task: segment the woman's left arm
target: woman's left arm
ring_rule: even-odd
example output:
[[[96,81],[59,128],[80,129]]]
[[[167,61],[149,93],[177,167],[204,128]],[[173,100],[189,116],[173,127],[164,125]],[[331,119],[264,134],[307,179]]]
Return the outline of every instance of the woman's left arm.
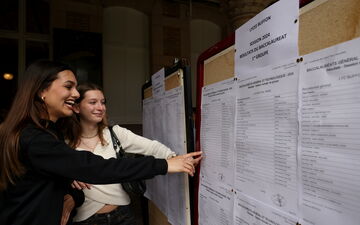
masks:
[[[67,194],[64,197],[63,210],[61,220],[61,225],[66,225],[68,222],[70,218],[71,213],[75,206],[75,202],[71,195]]]
[[[123,148],[126,152],[147,155],[151,155],[155,157],[156,158],[162,158],[167,159],[177,155],[177,154],[163,144],[157,141],[148,139],[139,135],[135,134],[129,130],[128,130],[117,125],[112,128],[118,137],[120,142],[121,142]]]
[[[63,209],[61,221],[61,225],[65,225],[68,223],[69,219],[72,220],[72,217],[75,215],[72,215],[73,213],[74,208],[78,207],[83,204],[83,203],[85,199],[83,191],[73,188],[70,187],[68,190],[68,195],[67,193],[64,197]]]

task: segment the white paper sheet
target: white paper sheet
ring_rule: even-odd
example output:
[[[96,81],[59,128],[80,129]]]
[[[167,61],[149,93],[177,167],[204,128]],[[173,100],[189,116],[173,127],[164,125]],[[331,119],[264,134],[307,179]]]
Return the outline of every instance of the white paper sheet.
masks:
[[[165,112],[163,120],[167,121],[166,122],[165,130],[166,138],[163,143],[165,144],[179,155],[180,154],[186,154],[186,143],[185,114],[184,97],[183,88],[182,86],[175,88],[168,91],[166,91],[164,101],[164,108]]]
[[[202,93],[201,124],[201,148],[204,157],[201,162],[200,177],[204,177],[209,181],[216,182],[220,182],[227,186],[227,189],[232,189],[233,185],[234,161],[234,135],[235,103],[235,98],[233,90],[234,80],[230,79],[204,87]]]
[[[164,82],[165,76],[165,70],[166,69],[162,68],[151,77],[152,81],[152,89],[153,97],[156,98],[162,98],[165,93],[165,80]]]
[[[237,194],[235,198],[234,215],[234,225],[297,225],[297,218],[287,214],[283,213],[283,212],[264,204],[249,197],[241,194]]]
[[[300,151],[301,181],[301,195],[300,202],[304,220],[301,224],[321,225],[325,224],[330,225],[358,225],[360,220],[360,111],[360,38],[304,56],[304,61],[301,70],[299,93],[300,107],[299,117],[300,125],[299,147]]]
[[[154,129],[153,124],[153,117],[154,117],[152,113],[153,112],[154,102],[152,97],[143,100],[143,112],[142,116],[143,120],[142,128],[143,132],[143,136],[147,138],[152,140],[154,131],[152,130]]]
[[[154,104],[154,99],[152,97],[143,100],[143,136],[151,140],[155,139],[154,130],[154,117],[155,117],[153,113],[155,112],[154,110],[155,102]],[[147,180],[146,179],[147,188],[146,192],[144,194],[145,197],[151,200],[157,195],[156,188],[155,184],[154,183],[155,181],[151,179]]]
[[[184,93],[183,86],[178,87],[165,91],[164,74],[166,70],[162,69],[152,76],[152,82],[153,94],[152,98],[143,100],[143,126],[145,135],[164,144],[178,155],[185,154],[187,148],[186,137],[185,114]],[[190,216],[190,208],[188,184],[188,175],[184,173],[177,174],[168,174],[165,176],[157,176],[153,179],[147,180],[147,189],[145,196],[151,200],[167,218],[172,225],[188,225],[191,223]]]
[[[164,98],[165,94],[164,85],[164,68],[155,73],[152,77],[152,86],[153,94],[152,107],[149,107],[151,111],[152,118],[146,118],[151,120],[151,122],[145,122],[147,123],[151,123],[152,129],[152,139],[160,142],[165,144],[166,138],[166,123],[167,121],[162,118],[166,118],[165,114],[166,114],[165,100]],[[168,176],[157,176],[152,179],[146,181],[147,186],[147,190],[145,194],[146,197],[153,201],[153,202],[165,216],[167,216],[168,208],[168,198],[167,194],[168,188]]]
[[[217,186],[213,186],[212,182],[207,182],[206,180],[202,180],[202,182],[199,187],[199,225],[233,225],[233,214],[234,208],[233,210],[234,198],[234,192],[228,190]]]
[[[165,112],[166,128],[165,132],[166,136],[165,144],[179,155],[186,153],[185,114],[184,98],[183,87],[181,86],[165,92]],[[187,174],[180,173],[180,174],[167,174],[168,180],[168,218],[169,222],[174,225],[183,225],[190,224],[189,218],[190,213],[189,204],[185,199],[189,199],[189,194],[187,189],[188,183],[188,178]]]
[[[153,202],[162,213],[166,216],[168,216],[168,177],[167,175],[165,176],[155,176],[154,178],[146,180],[147,190],[145,196]]]
[[[280,0],[264,10],[236,30],[235,47],[235,71],[236,77],[242,78],[241,77],[246,74],[262,67],[273,64],[285,59],[296,57],[298,56],[298,32],[299,2],[294,0]]]
[[[241,81],[238,81],[236,87],[237,96],[236,111],[236,156],[235,189],[247,195],[293,215],[297,215],[298,210],[297,173],[297,163],[296,159],[297,151],[297,89],[299,69],[295,59],[291,59],[274,68],[269,67],[250,75],[243,76]]]
[[[158,140],[159,142],[164,143],[166,142],[165,132],[166,124],[167,121],[162,118],[166,118],[165,115],[165,105],[164,98],[155,98],[153,102],[153,104],[152,111],[153,109],[152,115],[154,115],[154,118],[152,118],[153,130],[153,138],[154,140]]]
[[[146,180],[147,190],[145,196],[151,200],[159,209],[167,217],[168,205],[168,198],[167,194],[168,188],[168,176],[157,176],[151,179]],[[164,143],[166,139],[165,133],[166,121],[160,118],[165,118],[165,112],[164,96],[158,96],[158,98],[154,98],[152,102],[152,106],[151,108],[152,112],[150,112],[153,117],[151,118],[152,134],[152,139],[157,140],[162,143]]]

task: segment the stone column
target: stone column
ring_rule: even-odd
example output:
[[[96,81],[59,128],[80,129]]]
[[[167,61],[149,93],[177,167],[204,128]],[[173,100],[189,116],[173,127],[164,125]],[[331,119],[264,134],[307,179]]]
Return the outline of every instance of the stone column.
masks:
[[[222,0],[221,4],[223,9],[227,14],[231,23],[232,23],[232,27],[234,31],[243,24],[256,15],[264,9],[273,3],[277,1],[275,0]]]

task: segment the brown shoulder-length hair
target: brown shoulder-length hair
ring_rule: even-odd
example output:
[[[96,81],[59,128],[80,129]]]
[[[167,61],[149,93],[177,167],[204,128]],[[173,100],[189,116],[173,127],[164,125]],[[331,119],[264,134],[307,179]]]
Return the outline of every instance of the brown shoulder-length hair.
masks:
[[[25,72],[24,76],[24,80],[18,89],[10,109],[4,121],[0,126],[0,191],[4,190],[11,184],[15,184],[17,178],[25,173],[25,168],[19,159],[19,137],[22,130],[28,123],[33,123],[41,129],[46,129],[40,122],[41,119],[49,119],[48,111],[40,96],[41,92],[49,87],[58,77],[58,73],[65,70],[69,70],[73,71],[69,66],[59,62],[55,62],[47,60],[41,60],[30,65]]]
[[[63,126],[60,126],[64,129],[63,131],[64,135],[67,140],[70,147],[75,148],[80,144],[81,139],[82,129],[80,125],[80,119],[79,115],[74,115],[72,118],[72,122]],[[78,105],[85,97],[86,92],[93,90],[98,90],[102,92],[103,94],[103,90],[97,85],[92,83],[83,83],[78,86],[77,89],[80,95],[80,97],[75,101]],[[99,124],[98,122],[98,134],[100,141],[103,146],[107,144],[108,144],[105,140],[103,135],[103,131],[108,125],[108,124],[106,113],[103,119]]]

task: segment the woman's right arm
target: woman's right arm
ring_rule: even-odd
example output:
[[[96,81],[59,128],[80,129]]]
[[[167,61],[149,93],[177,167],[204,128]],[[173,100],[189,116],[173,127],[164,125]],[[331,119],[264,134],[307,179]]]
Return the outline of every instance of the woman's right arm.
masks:
[[[93,184],[102,184],[117,183],[134,180],[151,178],[157,175],[166,174],[168,169],[166,160],[162,159],[156,159],[152,156],[130,159],[110,159],[106,160],[100,156],[95,155],[87,151],[76,151],[68,146],[64,141],[56,139],[53,135],[38,128],[27,128],[21,133],[20,142],[20,150],[24,155],[24,161],[33,169],[48,176],[58,176]]]
[[[46,131],[35,128],[33,129],[28,129],[21,134],[20,145],[21,151],[24,152],[29,164],[36,170],[47,175],[65,177],[71,179],[93,184],[104,184],[117,183],[134,180],[151,178],[157,175],[162,175],[168,172],[185,172],[190,174],[194,174],[189,162],[183,163],[186,160],[175,157],[167,161],[164,159],[156,159],[151,156],[147,156],[139,158],[122,159],[104,159],[100,156],[95,155],[87,151],[77,151],[67,146],[65,142],[57,139]]]
[[[186,154],[177,156],[167,159],[168,169],[167,173],[174,173],[183,172],[187,173],[192,176],[194,176],[196,166],[202,158],[202,152],[193,152]],[[87,189],[91,189],[91,185],[83,182],[77,181],[72,182],[72,187],[81,190],[87,188]]]

